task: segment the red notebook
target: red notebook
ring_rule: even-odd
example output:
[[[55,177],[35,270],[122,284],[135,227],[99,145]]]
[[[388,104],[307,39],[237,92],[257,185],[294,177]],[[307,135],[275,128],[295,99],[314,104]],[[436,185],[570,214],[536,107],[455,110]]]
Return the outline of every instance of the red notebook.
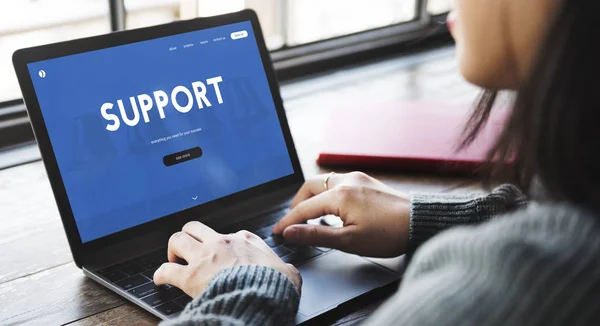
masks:
[[[317,162],[321,166],[340,166],[354,168],[369,168],[435,172],[474,173],[485,160],[487,152],[491,147],[503,127],[507,110],[495,110],[486,126],[474,143],[464,151],[456,151],[464,125],[470,114],[471,108],[424,102],[395,102],[374,106],[339,107],[333,110]]]

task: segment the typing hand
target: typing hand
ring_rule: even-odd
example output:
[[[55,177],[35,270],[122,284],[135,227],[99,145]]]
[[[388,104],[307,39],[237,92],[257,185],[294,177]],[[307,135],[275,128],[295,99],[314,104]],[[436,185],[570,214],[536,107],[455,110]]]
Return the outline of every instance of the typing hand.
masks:
[[[393,257],[403,254],[407,247],[410,213],[410,202],[406,196],[388,187],[381,182],[361,172],[353,172],[346,174],[331,174],[325,183],[327,176],[321,176],[308,180],[301,188],[292,203],[290,212],[280,220],[273,230],[273,234],[283,234],[285,240],[295,244],[328,247],[365,256],[376,257]],[[298,224],[328,214],[339,216],[345,225],[341,228],[336,228],[320,225]]]
[[[170,284],[179,288],[194,298],[200,295],[206,288],[213,277],[221,270],[240,265],[258,265],[271,267],[279,271],[288,277],[300,292],[302,282],[300,274],[293,265],[284,263],[262,239],[247,231],[240,231],[234,234],[220,234],[200,222],[188,222],[181,231],[172,235],[168,244],[168,262],[163,264],[154,274],[154,281],[156,285]],[[186,261],[187,265],[180,264],[181,259]]]

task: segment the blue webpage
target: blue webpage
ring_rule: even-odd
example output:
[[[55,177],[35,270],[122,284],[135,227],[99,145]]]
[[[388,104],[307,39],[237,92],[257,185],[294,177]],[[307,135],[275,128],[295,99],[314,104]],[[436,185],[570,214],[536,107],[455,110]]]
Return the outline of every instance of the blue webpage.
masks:
[[[32,63],[28,67],[81,239],[86,242],[290,175],[294,172],[250,21],[228,25]]]

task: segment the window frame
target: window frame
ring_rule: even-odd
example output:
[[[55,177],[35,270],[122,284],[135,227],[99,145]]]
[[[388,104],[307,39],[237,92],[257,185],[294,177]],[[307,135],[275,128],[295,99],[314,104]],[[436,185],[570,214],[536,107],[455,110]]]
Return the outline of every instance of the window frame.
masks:
[[[448,29],[441,26],[446,19],[446,14],[431,16],[427,9],[428,0],[416,0],[415,18],[410,21],[309,43],[289,47],[285,46],[279,49],[271,51],[272,60],[279,81],[287,81],[308,75],[389,56],[415,52],[424,49],[452,42]],[[22,99],[15,99],[0,103],[0,151],[22,144],[27,144],[35,141],[24,104]],[[126,11],[124,0],[109,0],[109,15],[111,32],[126,29]],[[286,6],[281,6],[281,13],[284,18]]]

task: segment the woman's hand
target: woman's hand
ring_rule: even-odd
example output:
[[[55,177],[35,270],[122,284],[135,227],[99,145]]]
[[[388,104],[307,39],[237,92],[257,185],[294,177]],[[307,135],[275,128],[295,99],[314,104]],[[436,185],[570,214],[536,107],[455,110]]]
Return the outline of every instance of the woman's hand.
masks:
[[[234,234],[220,234],[200,222],[188,222],[181,231],[172,235],[168,244],[168,262],[163,264],[154,274],[154,281],[157,285],[168,284],[176,286],[192,297],[197,297],[204,291],[213,277],[221,270],[239,265],[259,265],[271,267],[281,272],[289,278],[300,292],[302,281],[299,272],[293,265],[284,263],[269,247],[261,238],[247,231],[240,231]],[[176,263],[182,259],[186,261],[187,265]]]
[[[410,203],[407,196],[397,192],[375,179],[361,172],[354,172],[346,174],[336,174],[330,175],[325,189],[324,181],[326,176],[320,176],[309,180],[303,185],[294,199],[290,211],[273,229],[274,234],[283,234],[285,240],[296,244],[328,247],[365,256],[376,257],[394,257],[404,253],[407,245],[410,215]],[[339,216],[345,224],[342,228],[336,228],[319,225],[297,224],[328,214]]]

